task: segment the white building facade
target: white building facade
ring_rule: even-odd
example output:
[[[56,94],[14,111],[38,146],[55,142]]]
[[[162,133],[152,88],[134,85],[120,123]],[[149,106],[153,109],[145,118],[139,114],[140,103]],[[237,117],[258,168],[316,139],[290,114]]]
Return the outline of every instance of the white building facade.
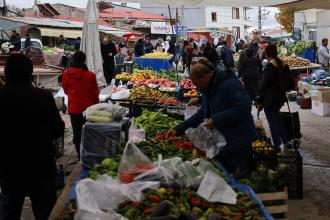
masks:
[[[247,10],[252,9],[248,7],[240,7],[236,8],[230,7],[193,7],[190,6],[178,8],[178,16],[179,24],[185,26],[192,28],[195,27],[222,28],[226,28],[234,33],[235,39],[244,39],[248,34],[248,28],[252,26],[252,24],[247,15]],[[170,17],[169,11],[167,7],[163,7],[147,6],[142,3],[141,8],[142,10]],[[174,18],[176,17],[176,8],[171,8],[171,17]]]
[[[233,36],[234,36],[236,40],[239,39],[246,39],[248,35],[248,30],[252,25],[252,24],[247,15],[247,10],[248,10],[252,9],[248,7],[207,7],[205,8],[206,22],[206,27],[210,27],[227,28],[233,32]]]

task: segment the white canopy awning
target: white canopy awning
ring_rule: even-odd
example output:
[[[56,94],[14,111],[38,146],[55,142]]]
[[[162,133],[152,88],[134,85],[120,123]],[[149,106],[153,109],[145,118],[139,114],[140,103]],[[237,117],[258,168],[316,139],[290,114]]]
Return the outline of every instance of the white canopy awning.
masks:
[[[125,2],[130,3],[128,2],[142,3],[145,5],[156,5],[156,6],[160,5],[181,6],[239,6],[237,7],[246,6],[276,6],[276,5],[289,3],[298,1],[300,0],[166,0],[168,1],[160,0],[125,0]],[[324,0],[322,1],[326,1],[328,0]]]

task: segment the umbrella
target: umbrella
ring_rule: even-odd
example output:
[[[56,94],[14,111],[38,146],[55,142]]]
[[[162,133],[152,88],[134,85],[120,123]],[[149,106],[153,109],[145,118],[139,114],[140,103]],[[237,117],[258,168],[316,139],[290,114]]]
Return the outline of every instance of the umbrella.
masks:
[[[98,9],[95,0],[88,0],[85,17],[83,29],[82,40],[80,48],[86,55],[86,63],[90,71],[95,72],[97,80],[99,86],[106,86],[106,83],[103,72],[101,52],[99,37],[99,32],[97,23],[98,17]]]

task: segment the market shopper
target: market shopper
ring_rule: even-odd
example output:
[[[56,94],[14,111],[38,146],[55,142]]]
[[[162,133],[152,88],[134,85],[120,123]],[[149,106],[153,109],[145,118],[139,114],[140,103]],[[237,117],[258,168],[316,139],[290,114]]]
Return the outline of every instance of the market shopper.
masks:
[[[117,50],[114,43],[107,38],[109,37],[104,37],[101,44],[101,52],[103,60],[103,68],[104,74],[106,81],[107,84],[110,85],[112,80],[115,67],[114,64],[114,57],[117,53]]]
[[[150,38],[146,38],[145,42],[144,49],[145,54],[150,53],[152,53],[154,51],[154,47],[152,43],[150,42]]]
[[[273,45],[268,45],[265,50],[265,55],[268,62],[263,70],[262,79],[260,83],[259,92],[257,100],[258,109],[260,112],[263,108],[268,122],[271,133],[273,144],[279,153],[280,150],[281,142],[286,146],[288,142],[286,132],[285,134],[284,125],[279,115],[280,110],[286,101],[286,93],[290,86],[290,70],[288,66],[277,56],[277,48]]]
[[[225,67],[227,68],[225,69],[231,70],[234,66],[233,50],[230,48],[228,46],[226,41],[223,41],[223,45],[221,49],[221,58]]]
[[[25,34],[24,49],[26,50],[30,47],[32,46],[31,39],[29,33],[27,33]]]
[[[328,73],[329,69],[329,65],[330,55],[328,47],[328,40],[329,39],[326,38],[322,39],[322,47],[321,45],[318,51],[318,56],[319,64],[321,64],[323,69],[327,71]]]
[[[259,47],[260,49],[259,45],[259,41],[258,39],[254,39],[250,44],[250,48],[253,52],[253,56],[257,56],[257,55],[259,51]]]
[[[65,39],[63,35],[60,35],[59,39],[58,39],[56,44],[58,48],[60,45],[67,44],[67,40]]]
[[[99,91],[96,79],[96,75],[89,71],[85,63],[86,59],[86,55],[81,51],[77,51],[73,56],[73,60],[70,68],[63,74],[62,81],[62,86],[65,92],[68,96],[68,112],[70,116],[73,133],[73,141],[77,154],[80,159],[80,148],[82,127],[86,121],[85,120],[82,113],[89,107],[99,102]]]
[[[10,41],[13,46],[12,52],[13,51],[17,52],[21,50],[21,37],[19,33],[18,34],[16,30],[13,30],[10,38]]]
[[[59,114],[52,94],[44,90],[33,87],[31,82],[33,69],[33,64],[29,58],[20,54],[13,54],[8,58],[5,68],[6,85],[0,88],[0,98],[1,102],[0,115],[0,183],[1,192],[0,195],[0,220],[20,220],[22,208],[26,196],[30,197],[34,215],[36,220],[43,220],[47,219],[56,201],[56,172],[55,149],[52,141],[64,136],[64,123]]]
[[[219,62],[219,58],[218,54],[215,49],[210,42],[207,42],[203,51],[203,52],[202,56],[206,58],[215,66],[217,66],[218,62]]]
[[[255,102],[258,90],[258,87],[260,79],[262,68],[261,61],[260,63],[259,59],[253,56],[253,52],[250,48],[245,51],[245,56],[240,61],[239,70],[239,74],[242,79],[247,90],[252,101]]]
[[[175,136],[183,134],[190,127],[195,128],[206,120],[205,127],[209,129],[217,129],[225,137],[227,144],[221,151],[217,157],[222,161],[231,173],[238,173],[251,170],[251,153],[250,148],[252,141],[256,139],[257,135],[253,120],[251,113],[251,102],[246,91],[234,73],[230,71],[220,71],[218,68],[214,69],[211,63],[202,63],[200,62],[192,66],[191,70],[189,74],[192,81],[198,87],[202,93],[202,105],[200,110],[190,118],[179,125],[173,130],[167,132],[167,137]]]
[[[142,38],[140,38],[136,43],[134,47],[134,51],[135,57],[140,57],[144,55],[145,54],[144,47],[144,42]]]

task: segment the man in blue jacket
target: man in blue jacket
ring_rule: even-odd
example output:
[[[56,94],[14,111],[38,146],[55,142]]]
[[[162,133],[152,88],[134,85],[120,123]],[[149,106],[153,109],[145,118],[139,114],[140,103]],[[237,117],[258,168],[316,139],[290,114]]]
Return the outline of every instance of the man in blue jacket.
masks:
[[[205,127],[211,129],[215,128],[225,137],[227,144],[219,153],[218,157],[224,164],[231,173],[235,173],[250,170],[251,166],[250,162],[251,154],[250,148],[251,144],[257,137],[257,133],[254,124],[253,118],[251,114],[251,102],[248,94],[239,79],[230,71],[222,71],[213,67],[211,63],[203,63],[194,64],[189,74],[191,79],[194,83],[202,92],[202,105],[200,110],[194,115],[175,128],[174,130],[168,131],[167,136],[175,136],[183,134],[190,127],[195,128],[199,126],[202,122],[206,121]]]

